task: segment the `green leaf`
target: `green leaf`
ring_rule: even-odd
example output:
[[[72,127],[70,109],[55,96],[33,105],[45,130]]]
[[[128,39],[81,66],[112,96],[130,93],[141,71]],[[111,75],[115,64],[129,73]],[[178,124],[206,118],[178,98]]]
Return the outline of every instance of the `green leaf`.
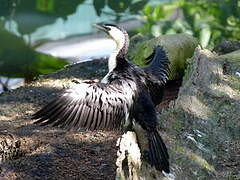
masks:
[[[18,29],[21,34],[30,34],[33,32],[38,28],[42,26],[54,23],[57,18],[61,17],[64,19],[66,19],[68,15],[73,14],[76,10],[77,6],[85,1],[86,0],[67,0],[69,1],[63,0],[25,0],[21,1],[16,1],[19,2],[16,6],[16,10],[13,18],[17,23],[18,25]],[[2,10],[2,7],[0,7],[0,10]]]
[[[108,6],[113,10],[118,13],[122,13],[123,12],[130,6],[131,2],[130,0],[108,0]]]
[[[52,13],[57,17],[61,17],[65,19],[66,19],[68,15],[73,14],[75,12],[78,5],[83,3],[86,0],[55,0],[54,8]]]
[[[36,3],[36,9],[43,12],[52,12],[54,8],[54,0],[37,0]]]
[[[24,77],[28,81],[32,80],[35,77],[44,72],[55,71],[63,67],[67,62],[41,53],[37,53],[34,49],[26,45],[23,39],[15,35],[10,33],[2,28],[0,28],[0,75],[11,77]]]
[[[103,8],[105,7],[106,1],[104,0],[93,0],[93,5],[97,15],[100,16]]]
[[[8,17],[10,16],[12,11],[13,11],[14,7],[14,3],[18,3],[14,1],[16,0],[0,0],[0,17],[3,16]]]
[[[53,57],[53,56],[48,55],[40,53],[36,53],[36,55],[37,59],[38,59],[34,65],[38,74],[45,74],[56,71],[62,68],[67,64],[68,64],[65,60]]]
[[[155,19],[155,20],[159,20],[160,18],[164,17],[163,13],[163,9],[161,5],[157,5],[154,9],[153,15]]]
[[[201,46],[205,48],[208,44],[210,40],[211,35],[211,31],[210,27],[206,25],[207,26],[204,26],[200,32],[200,44],[203,45]]]
[[[153,25],[152,28],[152,30],[151,30],[154,37],[158,37],[158,36],[162,35],[162,30],[160,26],[161,25]]]
[[[146,5],[143,10],[144,15],[149,16],[151,16],[153,9],[153,7],[149,5]]]
[[[149,1],[145,0],[140,0],[142,1],[138,1],[132,4],[131,4],[130,8],[130,12],[135,14],[136,13],[137,13],[142,10],[147,3]]]

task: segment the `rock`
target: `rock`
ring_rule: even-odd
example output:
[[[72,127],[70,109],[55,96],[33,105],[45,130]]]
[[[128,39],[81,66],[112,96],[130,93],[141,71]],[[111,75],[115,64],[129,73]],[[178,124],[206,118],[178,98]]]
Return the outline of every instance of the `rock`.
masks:
[[[177,179],[227,179],[230,177],[234,179],[240,178],[240,167],[234,165],[226,167],[222,162],[232,162],[232,158],[236,162],[240,162],[240,158],[238,155],[240,146],[239,142],[240,132],[239,116],[240,118],[240,79],[236,74],[240,69],[240,51],[235,51],[231,53],[219,56],[205,49],[198,47],[195,51],[193,58],[189,62],[179,94],[177,99],[169,109],[164,111],[160,117],[161,123],[165,123],[167,128],[166,131],[168,135],[171,161],[173,172]]]
[[[190,179],[229,179],[236,180],[240,178],[240,168],[239,164],[240,160],[239,152],[240,146],[240,126],[239,122],[240,112],[240,77],[238,74],[240,71],[240,51],[235,51],[231,53],[219,56],[205,49],[198,47],[195,51],[194,55],[189,61],[177,99],[173,102],[171,102],[168,108],[160,111],[162,112],[159,117],[160,131],[159,131],[169,150],[171,170],[172,174],[164,175],[158,172],[143,161],[141,157],[147,145],[147,140],[143,131],[139,128],[134,130],[141,135],[136,138],[135,133],[124,134],[119,142],[119,150],[117,162],[117,179],[157,179],[161,180],[166,179],[173,179],[177,180]]]
[[[220,55],[226,54],[240,49],[240,41],[234,40],[225,40],[221,42],[214,47],[213,51],[217,52]]]

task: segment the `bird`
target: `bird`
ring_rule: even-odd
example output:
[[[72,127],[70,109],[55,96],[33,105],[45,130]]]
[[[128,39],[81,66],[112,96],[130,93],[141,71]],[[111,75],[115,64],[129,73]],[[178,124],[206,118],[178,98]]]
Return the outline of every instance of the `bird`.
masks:
[[[32,115],[32,119],[39,125],[49,125],[56,127],[65,128],[71,130],[79,130],[84,128],[87,130],[112,130],[125,128],[126,130],[133,129],[132,126],[139,125],[146,132],[148,141],[148,153],[144,160],[161,172],[170,173],[169,164],[169,156],[167,148],[157,129],[158,124],[157,113],[155,108],[162,100],[164,86],[168,80],[169,68],[170,63],[166,52],[162,46],[158,45],[154,47],[151,55],[145,61],[149,63],[145,67],[141,67],[129,61],[127,57],[129,44],[129,37],[127,31],[118,25],[112,24],[94,24],[93,26],[107,34],[110,38],[114,40],[116,44],[116,48],[110,56],[108,60],[108,72],[100,82],[84,82],[77,84],[73,88],[65,90],[61,95],[57,97],[41,109]]]

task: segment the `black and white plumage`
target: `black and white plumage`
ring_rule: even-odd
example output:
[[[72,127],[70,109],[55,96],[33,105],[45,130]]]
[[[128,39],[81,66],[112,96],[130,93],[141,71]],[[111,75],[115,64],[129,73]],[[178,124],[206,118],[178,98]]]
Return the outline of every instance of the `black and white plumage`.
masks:
[[[115,25],[108,24],[102,25],[94,25],[99,29],[105,32],[116,42],[117,46],[115,52],[111,54],[108,63],[109,71],[101,82],[93,83],[82,83],[77,85],[72,89],[67,90],[60,96],[51,102],[33,115],[33,119],[37,119],[36,123],[43,125],[50,124],[54,126],[77,130],[83,128],[92,130],[101,129],[119,129],[123,124],[133,125],[137,123],[147,132],[149,143],[149,151],[147,161],[158,170],[169,173],[169,156],[165,145],[157,130],[157,119],[155,107],[161,100],[163,92],[163,87],[167,80],[169,68],[169,61],[164,50],[161,46],[154,47],[154,52],[148,57],[149,64],[146,68],[141,68],[129,62],[126,58],[129,42],[128,34],[125,30]]]

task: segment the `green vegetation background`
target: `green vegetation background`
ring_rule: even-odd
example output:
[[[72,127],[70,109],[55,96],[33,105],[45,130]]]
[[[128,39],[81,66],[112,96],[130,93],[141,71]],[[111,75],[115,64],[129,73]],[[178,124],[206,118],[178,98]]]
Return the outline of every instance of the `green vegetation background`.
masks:
[[[157,1],[153,2],[149,0],[92,0],[91,4],[94,8],[98,16],[104,13],[107,6],[113,13],[109,14],[115,23],[121,21],[121,18],[127,15],[134,15],[143,21],[143,26],[130,33],[132,34],[140,33],[145,37],[150,38],[159,36],[164,34],[187,33],[192,35],[197,38],[199,43],[204,47],[212,48],[216,44],[225,39],[232,40],[230,39],[238,40],[240,37],[240,0],[223,0],[219,1],[213,0],[193,0],[189,1],[185,0],[167,1]],[[60,17],[64,20],[67,20],[67,16],[74,13],[78,5],[86,2],[86,0],[58,1],[54,0],[0,0],[0,75],[10,77],[24,77],[27,81],[31,81],[35,77],[41,74],[47,73],[61,68],[67,63],[63,60],[35,52],[31,40],[31,35],[37,28],[54,23],[56,19]],[[13,20],[16,22],[20,36],[5,30],[6,22]],[[26,13],[41,16],[44,17],[35,21],[30,18],[21,18],[21,13]],[[23,38],[24,35],[28,37],[27,40]]]

